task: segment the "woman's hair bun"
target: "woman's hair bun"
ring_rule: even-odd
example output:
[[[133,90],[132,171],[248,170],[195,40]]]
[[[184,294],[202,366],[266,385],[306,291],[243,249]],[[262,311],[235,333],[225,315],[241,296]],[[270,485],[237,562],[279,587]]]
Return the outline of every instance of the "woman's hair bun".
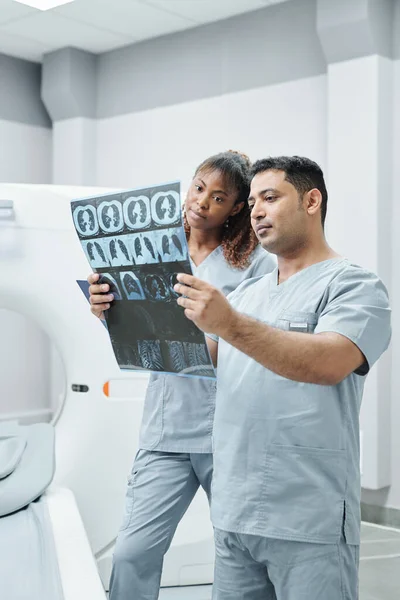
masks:
[[[252,164],[250,159],[247,154],[234,150],[230,149],[227,152],[237,155],[243,158],[243,159],[246,163],[248,167],[251,167]]]

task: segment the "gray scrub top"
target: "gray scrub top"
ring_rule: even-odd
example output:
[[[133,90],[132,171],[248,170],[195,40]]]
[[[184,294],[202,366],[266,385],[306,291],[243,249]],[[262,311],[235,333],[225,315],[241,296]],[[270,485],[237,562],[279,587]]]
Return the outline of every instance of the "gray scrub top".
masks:
[[[214,447],[214,473],[212,489],[212,521],[216,528],[228,531],[303,542],[338,543],[343,529],[348,544],[359,544],[360,515],[359,414],[365,375],[389,344],[391,332],[387,291],[377,276],[341,258],[322,262],[303,269],[278,286],[278,269],[264,277],[245,282],[228,298],[236,310],[282,330],[309,333],[336,332],[352,340],[363,353],[367,362],[337,385],[330,386],[295,382],[272,372],[221,339],[218,351],[218,385],[213,437]]]
[[[212,432],[215,404],[216,380],[195,377],[191,378],[176,375],[151,373],[145,401],[139,443],[140,449],[170,452],[201,453],[212,453]],[[222,246],[218,246],[197,268],[192,261],[193,274],[203,280],[218,288],[226,295],[233,291],[244,280],[271,272],[276,266],[276,259],[260,246],[254,251],[249,267],[243,270],[231,267],[224,258]]]

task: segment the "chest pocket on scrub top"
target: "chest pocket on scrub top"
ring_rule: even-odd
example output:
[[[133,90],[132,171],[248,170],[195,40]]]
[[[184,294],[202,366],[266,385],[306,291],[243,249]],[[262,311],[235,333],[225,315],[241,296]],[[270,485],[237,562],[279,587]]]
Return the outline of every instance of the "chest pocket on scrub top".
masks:
[[[308,312],[288,311],[284,311],[279,316],[276,322],[276,327],[287,331],[291,331],[301,333],[313,333],[318,321],[318,316],[316,313]]]

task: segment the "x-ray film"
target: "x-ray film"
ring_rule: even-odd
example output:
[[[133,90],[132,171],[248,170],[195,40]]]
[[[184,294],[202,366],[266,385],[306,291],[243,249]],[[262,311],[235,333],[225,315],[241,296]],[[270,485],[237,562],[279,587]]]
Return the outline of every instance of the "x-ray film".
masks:
[[[116,359],[121,369],[174,373],[186,376],[216,378],[204,335],[194,324],[185,317],[183,309],[177,303],[178,294],[173,290],[177,274],[181,272],[192,274],[188,248],[183,224],[179,181],[148,188],[74,200],[71,204],[73,222],[84,252],[93,271],[100,274],[100,281],[108,284],[115,298],[106,314],[107,326]]]

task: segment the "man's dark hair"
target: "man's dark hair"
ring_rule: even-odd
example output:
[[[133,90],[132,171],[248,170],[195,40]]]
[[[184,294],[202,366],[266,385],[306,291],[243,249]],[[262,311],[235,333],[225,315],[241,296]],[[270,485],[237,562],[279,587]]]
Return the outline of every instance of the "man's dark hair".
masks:
[[[321,216],[322,226],[324,227],[327,209],[328,195],[324,179],[323,171],[318,164],[308,158],[297,156],[282,156],[278,157],[272,157],[256,161],[253,165],[251,172],[253,177],[262,172],[269,170],[279,170],[285,172],[285,179],[294,186],[301,198],[306,193],[314,188],[318,189],[322,195],[321,212]]]

